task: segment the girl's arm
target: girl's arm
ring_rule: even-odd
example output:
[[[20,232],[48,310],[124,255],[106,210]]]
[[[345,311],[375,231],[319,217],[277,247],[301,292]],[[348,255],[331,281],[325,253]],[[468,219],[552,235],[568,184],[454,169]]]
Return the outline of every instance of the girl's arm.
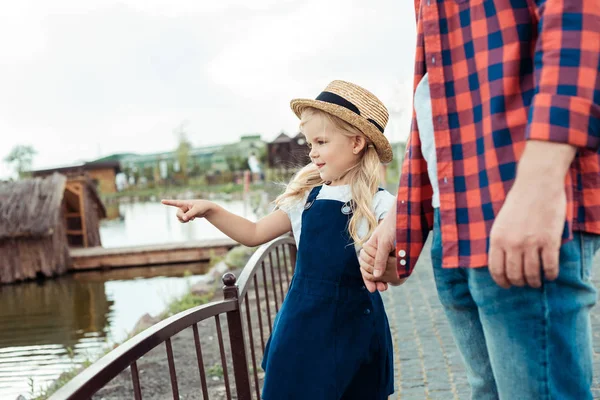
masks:
[[[222,232],[234,240],[246,246],[251,247],[257,246],[268,242],[292,230],[291,222],[287,214],[279,209],[274,211],[257,222],[253,222],[226,210],[220,206],[215,204],[213,208],[208,212],[205,218]]]
[[[192,220],[197,217],[201,217],[205,218],[218,229],[232,239],[246,246],[251,247],[258,246],[276,238],[292,230],[291,222],[287,214],[280,210],[275,211],[256,222],[251,221],[228,211],[215,203],[205,200],[162,200],[163,204],[179,208],[176,215],[181,222],[187,222]]]

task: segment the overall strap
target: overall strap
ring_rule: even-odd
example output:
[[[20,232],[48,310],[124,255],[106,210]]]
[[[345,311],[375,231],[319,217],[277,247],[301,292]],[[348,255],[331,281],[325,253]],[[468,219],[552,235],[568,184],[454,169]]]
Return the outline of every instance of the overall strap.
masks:
[[[316,199],[319,193],[322,188],[322,185],[313,188],[310,193],[308,197],[304,206],[304,211],[310,208]],[[348,215],[352,214],[352,211],[355,207],[354,202],[355,201],[351,200],[343,204],[341,211],[343,214]],[[379,187],[378,192],[386,189]]]
[[[308,197],[304,206],[305,211],[306,210],[311,207],[313,203],[317,197],[322,187],[322,185],[313,188],[310,193]]]
[[[344,204],[341,209],[341,212],[346,215],[349,215],[353,213],[353,211],[356,207],[354,200],[349,200],[348,202],[344,203]],[[379,187],[377,192],[382,191],[386,189],[383,188]]]

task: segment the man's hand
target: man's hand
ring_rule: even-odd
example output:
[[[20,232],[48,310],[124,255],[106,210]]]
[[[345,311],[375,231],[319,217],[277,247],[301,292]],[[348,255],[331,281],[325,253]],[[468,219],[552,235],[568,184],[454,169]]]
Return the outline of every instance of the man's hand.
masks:
[[[378,281],[384,273],[390,252],[395,252],[396,229],[395,225],[396,221],[396,205],[394,204],[383,220],[378,225],[369,239],[364,245],[360,254],[363,255],[365,245],[377,250],[374,259],[373,270],[372,275]],[[381,282],[376,283],[363,277],[365,285],[370,292],[377,290],[383,291],[387,288]]]
[[[385,273],[380,277],[376,279],[373,275],[374,268],[373,266],[375,259],[377,249],[367,243],[361,250],[359,260],[361,272],[364,281],[374,282],[377,286],[377,290],[382,291],[387,290],[389,284],[393,286],[397,286],[403,283],[407,278],[398,278],[397,271],[397,261],[395,256],[389,256],[386,265]],[[375,290],[368,289],[372,292]]]
[[[577,149],[569,145],[547,142],[529,141],[518,165],[517,178],[492,226],[490,234],[489,270],[496,283],[503,288],[528,285],[535,288],[540,287],[542,282],[541,268],[546,279],[553,280],[557,278],[559,270],[559,253],[566,214],[565,176]]]

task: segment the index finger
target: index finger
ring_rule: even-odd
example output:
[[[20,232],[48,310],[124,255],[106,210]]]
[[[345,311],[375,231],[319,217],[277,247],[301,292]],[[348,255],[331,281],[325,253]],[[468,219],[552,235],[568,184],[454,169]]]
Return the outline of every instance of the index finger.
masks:
[[[488,268],[491,275],[494,281],[501,287],[507,290],[511,285],[506,275],[505,266],[505,253],[503,249],[491,243],[490,248],[488,255],[489,259],[488,262]]]
[[[179,200],[167,199],[163,199],[161,202],[162,204],[170,206],[181,207],[185,205],[183,201]]]
[[[384,271],[385,271],[389,254],[393,250],[384,245],[385,244],[380,241],[377,246],[376,256],[375,254],[374,270],[373,275],[377,278],[383,275]]]

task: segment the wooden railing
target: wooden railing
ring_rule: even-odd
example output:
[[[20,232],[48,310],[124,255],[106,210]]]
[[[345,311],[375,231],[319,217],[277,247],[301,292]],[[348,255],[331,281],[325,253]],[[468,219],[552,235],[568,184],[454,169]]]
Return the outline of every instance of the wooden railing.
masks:
[[[125,379],[130,377],[132,384],[127,398],[143,399],[144,380],[153,380],[153,375],[144,374],[142,380],[137,366],[142,357],[164,342],[168,367],[161,373],[170,375],[171,392],[174,399],[180,399],[180,388],[177,377],[172,339],[176,335],[188,329],[192,331],[200,382],[197,390],[201,390],[204,400],[211,398],[207,381],[206,366],[204,361],[202,340],[205,336],[203,329],[207,324],[198,325],[211,319],[215,320],[226,399],[260,399],[261,383],[259,375],[260,356],[264,353],[265,344],[272,329],[273,321],[286,294],[294,271],[296,252],[295,241],[290,237],[282,237],[260,247],[252,256],[237,279],[231,272],[223,276],[223,299],[187,310],[162,321],[130,339],[90,366],[51,396],[51,400],[89,399],[116,378]],[[233,370],[235,389],[231,385],[228,365]],[[225,348],[224,331],[229,339],[229,349]],[[227,329],[223,331],[221,317],[226,319]]]

